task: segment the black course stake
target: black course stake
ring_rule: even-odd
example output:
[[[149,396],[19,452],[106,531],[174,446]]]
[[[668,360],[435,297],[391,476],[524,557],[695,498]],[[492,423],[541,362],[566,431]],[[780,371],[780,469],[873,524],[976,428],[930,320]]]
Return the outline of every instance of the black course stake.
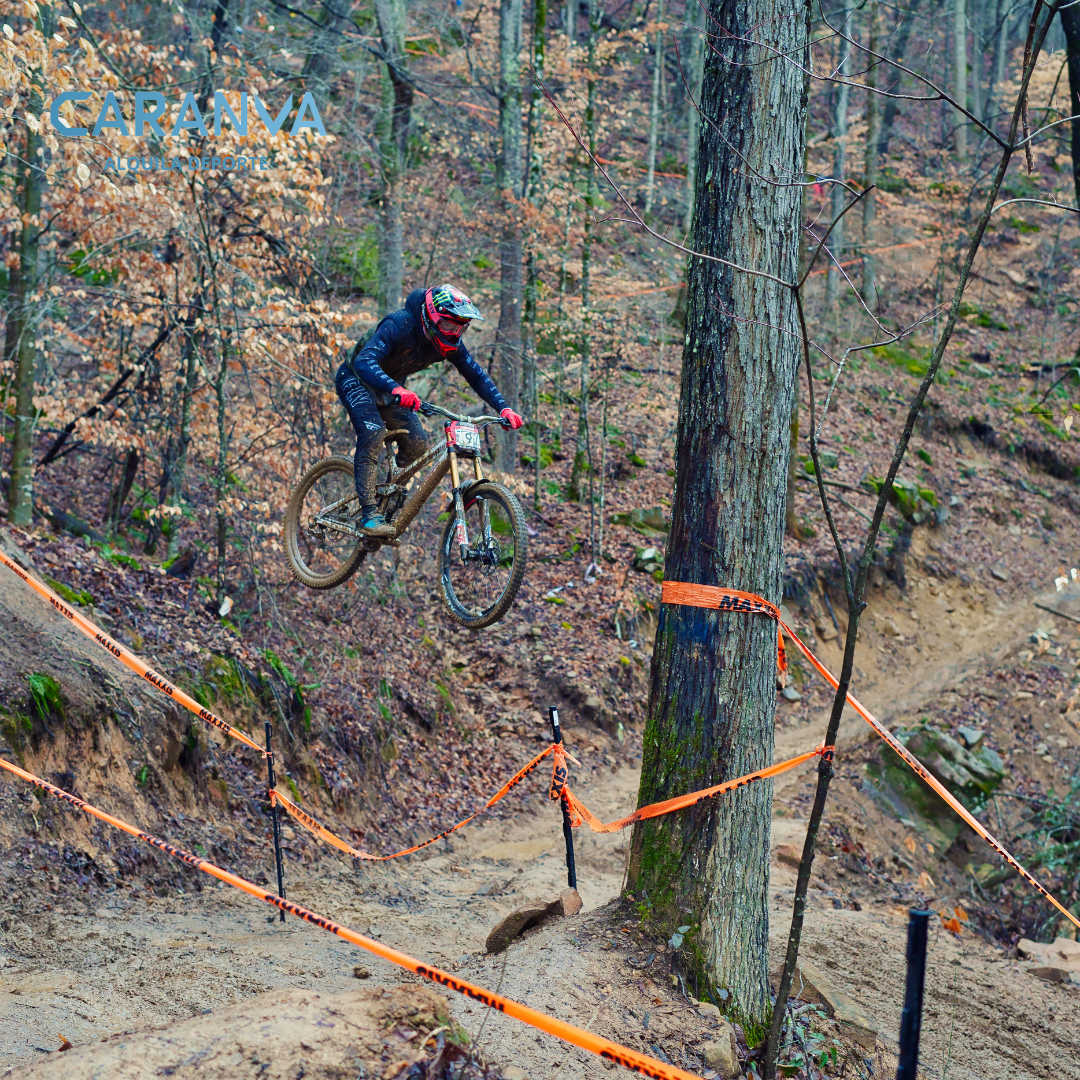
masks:
[[[276,780],[273,755],[271,745],[273,730],[270,721],[265,721],[265,732],[267,753],[266,758],[268,774],[268,796],[271,802],[271,809],[278,889],[278,894],[281,899],[286,899],[286,894],[283,879],[283,860],[281,846],[281,839],[277,805],[269,794],[276,786]],[[285,911],[280,909],[280,922],[285,923]]]
[[[566,861],[569,887],[576,889],[577,885],[573,836],[568,805],[564,794],[560,802],[562,811],[563,829],[566,851]],[[553,706],[549,707],[554,744],[563,744],[563,738],[560,727],[557,708]]]
[[[916,1080],[921,1029],[928,933],[928,922],[933,912],[917,909],[910,909],[906,954],[907,967],[905,993],[899,1036],[900,1049],[897,1080]]]

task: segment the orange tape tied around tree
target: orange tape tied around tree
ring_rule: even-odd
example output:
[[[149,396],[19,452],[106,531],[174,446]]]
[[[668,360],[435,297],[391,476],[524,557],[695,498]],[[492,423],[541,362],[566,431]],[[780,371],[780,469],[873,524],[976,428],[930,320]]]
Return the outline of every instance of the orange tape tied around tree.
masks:
[[[242,732],[225,722],[151,668],[122,645],[114,640],[83,615],[74,610],[32,574],[24,570],[0,550],[0,563],[6,566],[83,633],[155,688],[207,723],[262,754],[266,753],[265,749]]]
[[[656,1080],[702,1080],[696,1075],[656,1060],[459,978],[340,925],[311,910],[279,897],[193,854],[174,846],[96,808],[75,796],[0,758],[0,767],[82,811],[180,860],[190,866],[283,911],[321,928],[387,961],[580,1048]]]
[[[756,595],[732,589],[664,580],[661,599],[663,603],[700,607],[733,612],[765,614],[777,620],[781,632],[789,638],[834,690],[839,688],[839,682],[784,621],[777,606]],[[1080,920],[1051,894],[963,805],[943,784],[926,769],[897,738],[849,692],[846,697],[847,702],[910,768],[926,782],[966,824],[981,837],[1026,881],[1075,925],[1080,928]]]

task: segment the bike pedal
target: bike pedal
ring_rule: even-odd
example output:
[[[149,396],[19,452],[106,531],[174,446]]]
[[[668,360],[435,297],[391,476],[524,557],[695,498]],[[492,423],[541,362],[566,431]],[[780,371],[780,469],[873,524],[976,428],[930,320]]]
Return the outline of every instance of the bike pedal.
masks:
[[[401,543],[401,538],[391,538],[383,542],[389,546],[400,547]]]

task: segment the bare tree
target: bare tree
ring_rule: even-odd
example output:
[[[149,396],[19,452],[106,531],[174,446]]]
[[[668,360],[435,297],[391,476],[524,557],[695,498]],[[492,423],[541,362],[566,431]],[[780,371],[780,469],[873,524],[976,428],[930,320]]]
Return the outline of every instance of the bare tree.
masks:
[[[967,23],[966,0],[953,0],[953,43],[954,47],[953,64],[953,96],[963,107],[967,108]],[[962,118],[957,118],[954,139],[954,149],[959,161],[963,162],[967,156],[967,128]]]
[[[866,193],[862,201],[863,223],[863,299],[870,310],[877,310],[878,296],[874,256],[872,250],[875,240],[876,209],[877,203],[874,187],[877,181],[879,110],[878,96],[875,92],[877,73],[875,66],[871,65],[867,71],[865,82],[867,87],[865,148],[864,155],[863,185]],[[877,0],[871,0],[867,11],[868,31],[868,48],[871,54],[877,53],[880,27],[880,13]]]
[[[522,99],[520,61],[523,0],[502,0],[500,7],[500,46],[499,115],[500,149],[498,161],[498,184],[502,197],[503,225],[500,246],[500,319],[497,333],[500,388],[511,408],[520,410],[522,366],[522,319],[523,315],[522,274],[522,240],[520,203],[524,195],[524,181],[522,147]],[[503,432],[498,443],[498,466],[506,472],[516,469],[518,436],[515,431]]]
[[[810,339],[804,335],[804,369],[806,374],[810,416],[809,444],[817,478],[819,495],[841,567],[846,596],[848,617],[842,663],[823,745],[834,746],[850,688],[861,613],[864,609],[868,577],[894,480],[903,461],[922,406],[937,374],[957,323],[964,292],[971,279],[973,265],[997,202],[1001,186],[1013,157],[1029,148],[1031,137],[1021,130],[1026,124],[1028,88],[1050,24],[1064,4],[1035,0],[1029,23],[1019,86],[1007,134],[1001,136],[968,111],[966,101],[955,97],[908,69],[924,86],[923,101],[941,100],[951,106],[959,120],[973,123],[999,147],[1000,155],[990,180],[982,188],[982,210],[972,226],[943,325],[931,353],[928,369],[911,401],[879,494],[858,564],[852,567],[838,532],[822,475],[817,438],[823,418],[816,415],[813,373],[810,364]],[[797,880],[785,960],[771,1021],[763,1069],[765,1080],[774,1080],[791,987],[798,956],[816,843],[833,774],[832,753],[822,754]],[[867,61],[885,61],[885,57],[879,53],[866,55]],[[853,47],[858,44],[841,30],[839,35]],[[841,363],[833,382],[840,378]]]
[[[654,46],[652,92],[649,122],[649,139],[647,161],[647,172],[645,202],[645,213],[647,217],[652,214],[654,194],[656,156],[662,80],[664,33],[662,26],[656,30]],[[658,23],[663,23],[664,13],[664,1],[660,0],[656,16]]]
[[[836,223],[832,230],[831,247],[838,261],[842,256],[844,247],[844,222],[839,217],[846,200],[844,183],[846,176],[847,160],[849,86],[847,76],[850,69],[850,48],[841,38],[837,43],[840,53],[837,66],[838,83],[834,88],[834,105],[832,121],[832,134],[834,141],[834,151],[832,199],[832,215]],[[836,261],[830,261],[826,275],[826,309],[831,315],[838,299],[840,275]],[[848,30],[852,12],[851,0],[843,0],[839,16],[840,25]]]
[[[28,528],[32,523],[34,484],[33,442],[36,422],[34,403],[34,381],[38,355],[36,344],[38,314],[41,308],[38,285],[40,251],[43,228],[38,216],[42,208],[42,197],[47,181],[42,167],[44,150],[42,135],[36,124],[26,124],[23,159],[14,163],[17,180],[16,202],[21,218],[17,254],[10,271],[4,351],[4,358],[14,366],[16,402],[8,501],[8,520],[13,524]],[[35,16],[38,29],[47,39],[56,27],[52,4],[37,5]],[[34,71],[27,113],[36,118],[41,116],[43,105],[40,73]]]
[[[379,302],[382,313],[397,308],[403,300],[403,193],[408,132],[410,126],[414,89],[405,69],[405,0],[376,0],[376,13],[381,41],[383,63],[382,74],[382,108],[379,120],[379,145],[382,188],[382,235],[379,251],[380,274]]]

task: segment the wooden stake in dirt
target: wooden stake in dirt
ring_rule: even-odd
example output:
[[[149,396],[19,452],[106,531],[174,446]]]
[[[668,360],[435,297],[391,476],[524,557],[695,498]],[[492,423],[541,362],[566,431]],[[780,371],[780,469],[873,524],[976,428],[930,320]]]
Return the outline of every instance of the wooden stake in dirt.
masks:
[[[897,1075],[897,1080],[916,1080],[919,1052],[928,933],[928,921],[933,912],[912,908],[909,912],[908,934],[906,954],[907,968],[905,995],[899,1037],[900,1051]]]
[[[566,861],[568,876],[568,886],[573,889],[577,889],[575,856],[571,821],[565,792],[560,800],[563,824],[563,831],[566,849]],[[553,735],[553,741],[557,746],[563,743],[557,708],[552,705],[549,709]]]
[[[283,860],[281,846],[280,826],[277,805],[271,793],[276,789],[276,780],[272,747],[273,730],[270,721],[265,721],[266,757],[268,776],[268,796],[270,803],[273,831],[278,891],[278,895],[283,901],[286,897],[283,879]],[[281,908],[280,913],[280,922],[285,923],[285,912]]]

